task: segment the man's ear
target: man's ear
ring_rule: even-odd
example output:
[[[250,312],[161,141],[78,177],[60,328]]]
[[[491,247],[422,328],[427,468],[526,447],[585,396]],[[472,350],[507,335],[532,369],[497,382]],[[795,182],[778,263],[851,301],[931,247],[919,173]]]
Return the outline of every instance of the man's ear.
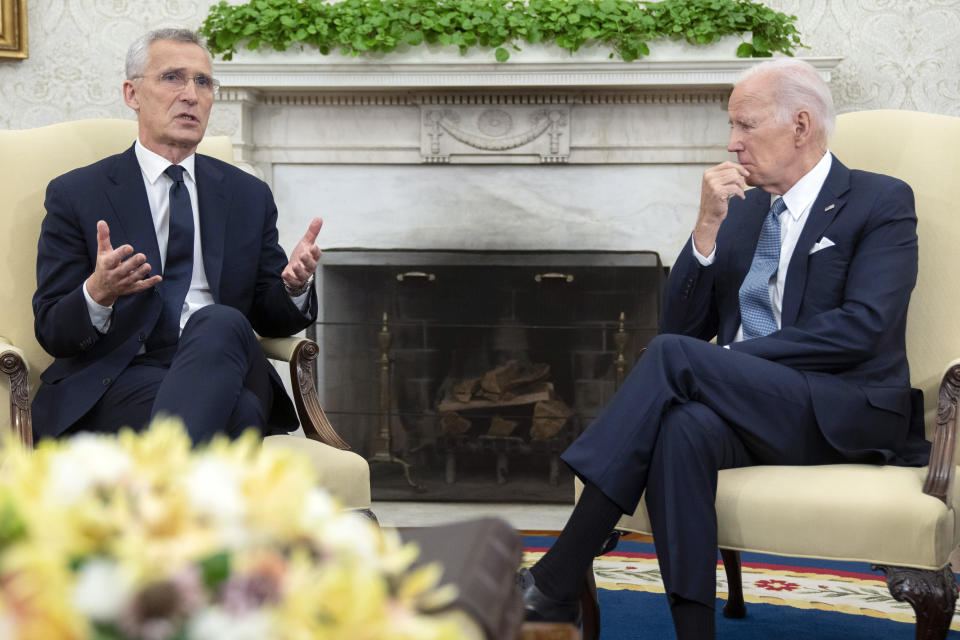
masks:
[[[809,111],[801,109],[795,112],[793,121],[795,141],[797,147],[804,146],[811,139],[813,131],[812,127],[812,123]]]
[[[132,109],[138,112],[140,107],[137,91],[132,80],[125,80],[122,87],[124,102]]]

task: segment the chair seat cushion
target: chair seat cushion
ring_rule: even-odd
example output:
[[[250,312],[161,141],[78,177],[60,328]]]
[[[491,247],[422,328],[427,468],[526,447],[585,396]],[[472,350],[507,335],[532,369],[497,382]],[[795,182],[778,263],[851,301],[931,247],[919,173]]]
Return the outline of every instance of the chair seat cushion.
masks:
[[[939,500],[921,492],[927,468],[843,464],[816,466],[757,466],[720,471],[717,500],[719,547],[791,556],[868,562],[932,569],[944,567],[957,542],[955,515],[956,499],[954,492],[950,509]],[[618,528],[651,534],[645,500],[641,500],[635,515],[623,517]]]
[[[364,458],[353,452],[339,449],[304,437],[288,435],[271,435],[263,439],[263,447],[281,447],[298,451],[306,455],[314,466],[319,477],[319,485],[325,489],[347,509],[370,509],[371,503],[369,465]]]

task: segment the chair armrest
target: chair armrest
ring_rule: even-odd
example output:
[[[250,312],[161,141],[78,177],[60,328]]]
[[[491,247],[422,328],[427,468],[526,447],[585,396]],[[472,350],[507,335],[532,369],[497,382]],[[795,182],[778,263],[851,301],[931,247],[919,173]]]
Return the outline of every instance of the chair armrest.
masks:
[[[340,449],[351,448],[336,432],[320,405],[315,383],[315,362],[319,352],[319,347],[315,342],[306,338],[291,337],[283,338],[261,338],[260,342],[268,358],[289,362],[293,396],[296,409],[305,434],[309,438]]]
[[[10,427],[24,446],[29,448],[33,446],[32,429],[32,422],[29,398],[28,371],[27,362],[23,352],[8,342],[6,338],[0,337],[0,371],[9,376],[10,402]]]
[[[951,503],[950,498],[955,470],[955,457],[958,399],[960,399],[960,359],[951,362],[943,377],[939,390],[935,432],[927,475],[922,491],[941,500],[949,507]]]
[[[291,362],[295,355],[296,350],[302,340],[306,340],[305,338],[295,337],[267,338],[258,336],[261,346],[268,358],[285,362]]]

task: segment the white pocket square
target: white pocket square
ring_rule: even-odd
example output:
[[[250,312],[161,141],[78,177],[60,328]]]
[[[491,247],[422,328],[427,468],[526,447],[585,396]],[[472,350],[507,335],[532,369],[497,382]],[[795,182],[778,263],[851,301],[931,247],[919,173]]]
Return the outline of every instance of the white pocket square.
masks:
[[[825,236],[823,238],[812,246],[809,252],[811,255],[821,250],[835,245],[835,243]]]

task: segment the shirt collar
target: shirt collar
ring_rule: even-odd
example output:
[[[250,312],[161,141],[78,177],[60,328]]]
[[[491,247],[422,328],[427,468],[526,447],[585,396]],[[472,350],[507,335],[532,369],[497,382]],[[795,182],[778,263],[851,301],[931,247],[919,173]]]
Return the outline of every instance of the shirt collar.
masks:
[[[787,211],[795,221],[813,204],[822,188],[832,166],[832,155],[828,150],[814,167],[798,180],[783,196],[784,201],[787,206]],[[771,195],[771,205],[778,196]]]
[[[142,145],[138,138],[135,143],[135,153],[139,164],[144,175],[151,184],[155,184],[162,173],[173,163]],[[196,181],[194,173],[195,159],[196,153],[190,155],[178,164],[183,168],[186,175],[195,183]]]

